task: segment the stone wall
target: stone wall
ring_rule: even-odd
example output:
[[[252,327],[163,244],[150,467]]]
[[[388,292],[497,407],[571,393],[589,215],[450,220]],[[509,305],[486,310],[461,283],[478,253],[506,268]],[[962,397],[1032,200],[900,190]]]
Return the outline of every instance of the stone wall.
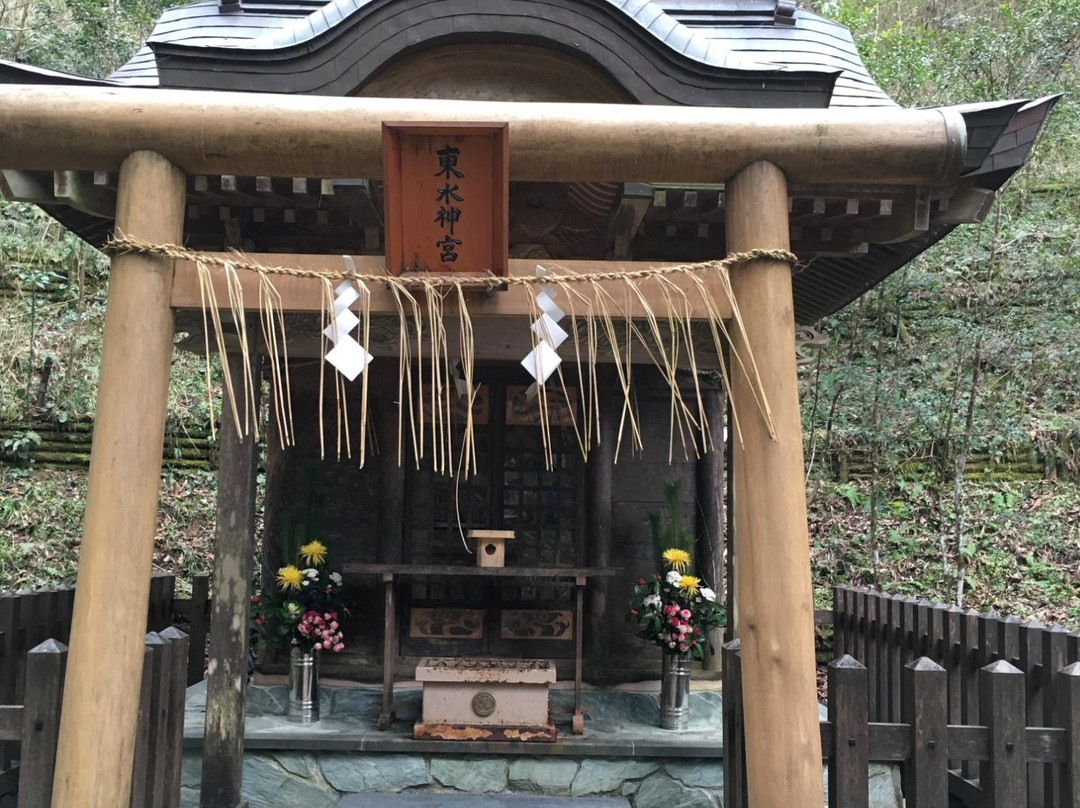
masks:
[[[246,754],[243,773],[244,795],[252,808],[302,804],[306,808],[334,808],[342,795],[357,793],[460,792],[475,794],[511,793],[582,796],[620,796],[628,798],[634,808],[723,808],[723,762],[717,759],[657,759],[627,758],[615,760],[594,758],[574,759],[557,756],[461,756],[272,751],[259,751]],[[899,769],[876,764],[871,767],[871,808],[900,808]],[[182,808],[198,808],[201,759],[198,751],[186,752],[183,763]]]

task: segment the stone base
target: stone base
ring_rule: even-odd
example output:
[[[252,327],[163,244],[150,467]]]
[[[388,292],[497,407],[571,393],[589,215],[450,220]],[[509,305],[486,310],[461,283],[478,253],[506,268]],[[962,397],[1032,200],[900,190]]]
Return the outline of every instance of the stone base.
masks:
[[[444,724],[417,722],[413,729],[413,738],[419,740],[489,741],[545,742],[549,743],[557,740],[557,731],[554,724],[512,726]]]
[[[283,717],[288,702],[285,686],[248,688],[242,794],[252,808],[340,808],[346,798],[365,806],[374,794],[401,793],[443,799],[453,795],[492,795],[508,801],[528,797],[622,798],[634,808],[719,808],[724,804],[720,693],[691,691],[690,731],[675,733],[659,729],[658,685],[648,692],[586,690],[583,695],[586,712],[586,735],[574,737],[569,731],[574,692],[556,689],[551,692],[552,720],[560,732],[555,743],[498,743],[413,740],[411,723],[420,720],[421,690],[400,689],[400,720],[387,732],[376,729],[382,694],[378,688],[321,688],[321,722],[308,725],[291,724]],[[198,808],[201,773],[201,743],[205,722],[205,683],[189,688],[183,767],[182,808]],[[871,764],[869,808],[901,808],[902,802],[898,765]]]

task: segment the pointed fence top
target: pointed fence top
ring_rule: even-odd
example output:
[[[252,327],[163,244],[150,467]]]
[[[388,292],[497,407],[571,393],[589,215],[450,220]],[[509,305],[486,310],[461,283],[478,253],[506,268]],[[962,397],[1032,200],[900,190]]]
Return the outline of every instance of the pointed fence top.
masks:
[[[982,668],[983,671],[992,674],[1007,674],[1024,676],[1023,672],[1015,666],[1006,660],[1001,659],[991,663]]]
[[[827,664],[829,668],[842,669],[865,669],[865,666],[856,659],[850,655],[845,654]]]
[[[928,657],[924,656],[908,663],[905,667],[916,672],[931,671],[939,671],[944,672],[945,669]]]
[[[68,649],[66,645],[54,639],[49,638],[42,642],[30,650],[28,653],[33,654],[49,654],[66,653]]]

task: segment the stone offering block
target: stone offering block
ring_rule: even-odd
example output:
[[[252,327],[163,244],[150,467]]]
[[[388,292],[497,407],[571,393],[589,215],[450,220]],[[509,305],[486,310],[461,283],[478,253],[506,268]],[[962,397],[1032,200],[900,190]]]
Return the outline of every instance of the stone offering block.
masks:
[[[555,666],[551,660],[479,658],[423,658],[416,670],[416,680],[423,683],[422,718],[414,727],[413,737],[419,739],[552,742],[557,734],[549,715],[548,686],[556,680]]]

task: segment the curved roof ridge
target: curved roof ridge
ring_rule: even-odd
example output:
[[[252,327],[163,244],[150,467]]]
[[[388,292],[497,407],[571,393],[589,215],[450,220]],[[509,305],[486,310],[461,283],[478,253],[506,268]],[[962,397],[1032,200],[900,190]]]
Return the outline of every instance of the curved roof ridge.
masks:
[[[779,62],[752,59],[709,41],[707,37],[678,21],[652,0],[591,0],[614,7],[649,35],[681,55],[704,66],[746,71],[789,72],[793,69]],[[274,50],[302,46],[331,29],[347,22],[349,18],[369,7],[378,4],[380,0],[329,0],[321,8],[304,17],[296,17],[289,26],[264,31],[262,35],[247,44],[263,50]],[[836,72],[820,67],[816,72]],[[814,68],[801,68],[800,72],[814,71]],[[584,6],[588,0],[579,0]],[[430,4],[441,0],[428,0]]]

